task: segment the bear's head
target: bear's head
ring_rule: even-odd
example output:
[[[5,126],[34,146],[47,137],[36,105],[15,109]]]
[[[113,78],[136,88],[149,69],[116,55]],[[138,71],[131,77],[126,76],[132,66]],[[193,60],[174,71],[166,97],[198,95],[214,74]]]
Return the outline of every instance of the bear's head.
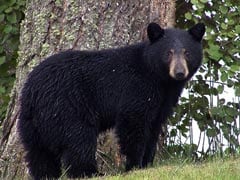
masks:
[[[205,27],[203,23],[199,23],[187,30],[173,29],[175,28],[167,29],[162,29],[158,24],[154,23],[150,23],[147,30],[149,41],[144,53],[144,60],[148,68],[150,68],[150,71],[155,74],[160,78],[164,80],[169,80],[184,81],[190,79],[200,66],[202,61],[202,43],[201,45],[202,38],[205,32]]]

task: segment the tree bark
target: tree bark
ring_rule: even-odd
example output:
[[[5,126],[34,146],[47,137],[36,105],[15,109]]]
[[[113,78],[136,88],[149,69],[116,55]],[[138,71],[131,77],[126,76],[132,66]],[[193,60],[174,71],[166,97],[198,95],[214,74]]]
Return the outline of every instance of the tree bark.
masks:
[[[46,57],[55,53],[68,49],[100,49],[112,47],[117,47],[128,44],[134,43],[146,38],[145,30],[149,22],[154,21],[159,23],[162,27],[173,26],[175,21],[175,0],[145,0],[147,1],[135,0],[130,1],[124,0],[103,1],[91,0],[86,1],[82,0],[77,1],[71,0],[60,0],[56,1],[50,0],[28,0],[26,4],[25,18],[21,25],[21,29],[19,53],[15,84],[12,90],[11,97],[6,118],[4,121],[3,134],[0,143],[0,177],[6,176],[9,179],[13,179],[17,173],[19,177],[24,177],[26,169],[23,159],[23,150],[19,142],[16,127],[18,119],[19,107],[19,101],[20,91],[24,83],[29,72]]]

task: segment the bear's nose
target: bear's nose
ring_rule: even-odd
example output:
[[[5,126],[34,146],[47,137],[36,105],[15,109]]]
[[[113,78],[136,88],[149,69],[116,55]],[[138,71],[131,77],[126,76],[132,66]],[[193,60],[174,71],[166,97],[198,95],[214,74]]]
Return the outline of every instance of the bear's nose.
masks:
[[[178,72],[175,74],[175,78],[178,80],[183,80],[185,78],[185,74],[182,72]]]

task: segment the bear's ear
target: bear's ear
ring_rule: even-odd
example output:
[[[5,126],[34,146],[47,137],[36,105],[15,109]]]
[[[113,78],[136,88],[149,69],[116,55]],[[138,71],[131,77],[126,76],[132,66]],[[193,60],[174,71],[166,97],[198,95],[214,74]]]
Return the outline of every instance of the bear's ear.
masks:
[[[148,37],[151,43],[155,42],[156,41],[162,37],[163,37],[164,33],[164,29],[163,29],[157,24],[152,22],[152,23],[149,24],[147,30]]]
[[[194,38],[196,40],[200,42],[202,39],[205,32],[205,25],[203,23],[199,23],[195,25],[188,30],[188,31]]]

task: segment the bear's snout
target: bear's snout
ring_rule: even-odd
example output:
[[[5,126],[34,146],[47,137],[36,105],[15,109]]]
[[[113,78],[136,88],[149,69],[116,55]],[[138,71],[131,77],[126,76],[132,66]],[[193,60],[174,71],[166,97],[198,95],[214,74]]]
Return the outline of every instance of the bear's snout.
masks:
[[[169,57],[170,64],[169,65],[169,75],[174,79],[179,80],[183,80],[187,78],[189,73],[186,57],[185,58],[184,51],[185,51],[184,49],[179,53],[174,53],[177,52],[172,49]]]

